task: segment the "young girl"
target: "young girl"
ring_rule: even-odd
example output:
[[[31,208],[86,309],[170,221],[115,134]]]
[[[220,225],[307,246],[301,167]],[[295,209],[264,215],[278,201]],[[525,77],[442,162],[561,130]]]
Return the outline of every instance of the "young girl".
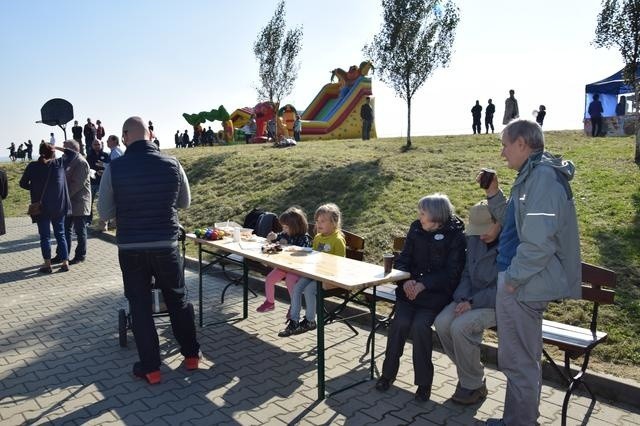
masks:
[[[311,247],[311,238],[308,232],[308,223],[305,213],[300,209],[296,207],[291,207],[280,215],[279,220],[283,230],[278,235],[271,231],[267,236],[267,240],[280,242],[281,244],[292,245],[303,247]],[[292,297],[293,289],[300,276],[275,268],[267,276],[265,280],[265,293],[266,299],[264,303],[257,308],[257,312],[264,312],[273,310],[275,305],[274,292],[275,294],[275,284],[284,278],[290,297]]]
[[[317,281],[306,278],[301,278],[293,290],[291,297],[290,317],[286,328],[279,333],[279,337],[286,337],[295,334],[300,334],[316,328],[316,301]],[[316,229],[316,234],[313,240],[313,249],[340,256],[346,257],[346,243],[341,230],[341,213],[337,205],[329,203],[320,206],[316,211],[314,217]],[[306,311],[305,318],[299,322],[303,293],[305,299]]]

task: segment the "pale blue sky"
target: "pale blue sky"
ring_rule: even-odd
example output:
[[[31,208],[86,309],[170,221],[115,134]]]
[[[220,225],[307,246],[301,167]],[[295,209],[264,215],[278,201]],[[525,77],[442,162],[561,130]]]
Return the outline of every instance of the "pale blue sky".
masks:
[[[4,0],[0,2],[0,50],[3,64],[0,68],[0,127],[3,132],[1,147],[7,147],[10,142],[39,141],[55,130],[57,140],[63,139],[61,129],[34,123],[40,118],[40,108],[49,98],[62,97],[73,103],[76,118],[82,123],[89,117],[102,120],[108,134],[120,135],[122,122],[130,115],[139,115],[153,121],[163,148],[172,145],[174,131],[189,128],[181,113],[194,113],[224,105],[229,111],[256,104],[257,65],[252,50],[258,32],[272,15],[278,0],[249,1],[84,0]],[[527,117],[542,103],[547,107],[546,129],[580,129],[584,100],[584,85],[615,73],[623,64],[618,52],[591,47],[600,1],[459,0],[460,18],[452,61],[448,68],[437,70],[417,94],[413,103],[412,135],[471,133],[470,109],[477,98],[484,107],[489,97],[497,104],[496,123],[501,122],[505,99],[510,88],[515,89],[522,116]],[[346,68],[363,60],[362,48],[381,27],[381,5],[377,0],[331,0],[317,1],[287,1],[287,25],[302,25],[304,33],[299,76],[293,93],[283,101],[304,110],[323,85],[329,82],[331,68]],[[376,100],[376,120],[379,136],[406,136],[406,105],[374,75],[373,93]]]

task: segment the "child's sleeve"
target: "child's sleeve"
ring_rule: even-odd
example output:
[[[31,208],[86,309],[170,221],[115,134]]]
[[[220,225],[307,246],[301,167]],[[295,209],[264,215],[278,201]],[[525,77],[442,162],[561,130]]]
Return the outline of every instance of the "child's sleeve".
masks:
[[[346,242],[343,236],[339,235],[335,242],[332,246],[332,251],[331,253],[338,256],[346,257]]]

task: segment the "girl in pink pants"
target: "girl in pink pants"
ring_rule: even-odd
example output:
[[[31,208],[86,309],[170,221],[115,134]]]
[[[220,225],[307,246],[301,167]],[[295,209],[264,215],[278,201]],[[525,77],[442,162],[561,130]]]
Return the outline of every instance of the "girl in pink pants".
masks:
[[[276,241],[283,245],[293,245],[303,247],[311,247],[311,238],[308,232],[308,222],[305,214],[299,207],[291,207],[280,215],[279,220],[283,230],[278,235],[272,232],[267,236],[267,240],[272,241]],[[284,279],[290,297],[299,278],[298,275],[276,268],[267,275],[265,282],[265,293],[266,299],[263,304],[257,308],[257,312],[265,312],[273,310],[275,306],[275,300],[274,296],[276,283]]]

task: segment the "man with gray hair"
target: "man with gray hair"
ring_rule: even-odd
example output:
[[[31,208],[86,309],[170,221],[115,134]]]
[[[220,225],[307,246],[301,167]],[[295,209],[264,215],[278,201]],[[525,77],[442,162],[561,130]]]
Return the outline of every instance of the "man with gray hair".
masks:
[[[102,220],[117,219],[118,227],[116,236],[120,266],[122,271],[125,295],[129,301],[133,332],[140,360],[133,365],[133,374],[152,384],[161,382],[159,341],[152,315],[151,296],[152,277],[157,288],[161,289],[169,313],[174,335],[178,342],[188,370],[198,369],[199,347],[196,337],[193,309],[186,301],[184,277],[182,273],[182,263],[178,247],[179,227],[177,208],[188,208],[190,201],[190,189],[186,174],[176,158],[162,154],[157,146],[151,142],[148,128],[140,117],[131,117],[124,122],[122,140],[127,148],[124,155],[114,160],[105,168],[100,185],[100,196],[98,200],[98,211]]]
[[[574,177],[574,164],[544,151],[544,137],[540,125],[528,120],[514,120],[507,125],[502,134],[502,155],[506,160],[508,167],[518,172],[507,200],[495,176],[486,190],[489,207],[493,216],[499,220],[503,228],[500,235],[497,260],[498,272],[496,310],[499,343],[498,352],[498,366],[508,379],[502,419],[489,419],[486,425],[531,425],[537,422],[541,387],[542,325],[543,314],[549,302],[567,298],[579,298],[581,294],[581,266],[579,236],[575,204],[569,181]]]
[[[87,226],[88,218],[91,212],[91,207],[90,168],[88,163],[82,155],[78,155],[69,165],[65,171],[70,200],[71,200],[71,215],[65,217],[65,237],[70,254],[72,243],[71,234],[71,227],[75,230],[77,240],[77,244],[74,257],[68,262],[71,265],[84,262],[87,254]],[[75,140],[68,140],[63,143],[64,148],[72,150],[76,152],[80,152],[80,144]],[[62,259],[58,252],[52,260],[52,263],[60,263]]]

